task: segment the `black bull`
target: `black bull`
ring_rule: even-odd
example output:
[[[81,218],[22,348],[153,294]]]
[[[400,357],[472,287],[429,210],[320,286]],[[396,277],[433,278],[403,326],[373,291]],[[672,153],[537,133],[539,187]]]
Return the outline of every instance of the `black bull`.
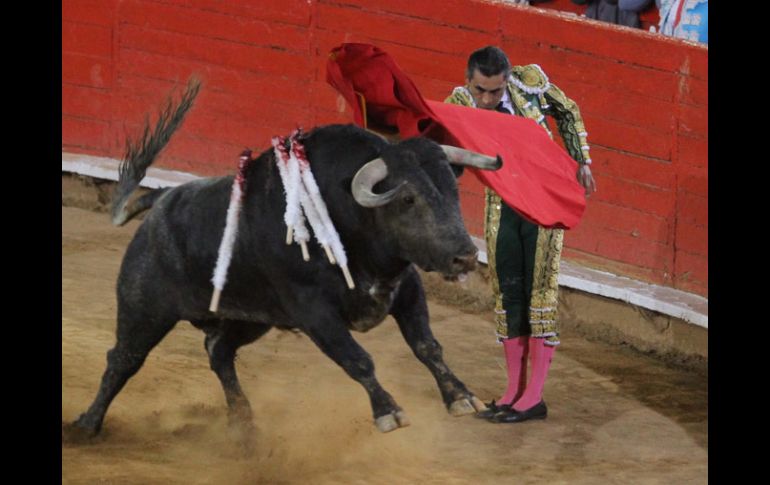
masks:
[[[452,415],[468,414],[485,407],[447,367],[442,357],[442,349],[429,328],[429,315],[421,279],[413,265],[453,278],[474,268],[476,252],[462,221],[454,171],[441,145],[419,137],[393,144],[358,127],[337,125],[317,128],[301,138],[326,205],[346,250],[356,289],[349,289],[339,268],[330,264],[321,248],[309,243],[310,261],[304,262],[297,244],[285,245],[284,192],[272,150],[267,150],[249,165],[239,226],[228,276],[216,314],[207,309],[212,293],[211,279],[225,225],[233,177],[208,178],[152,193],[126,207],[128,197],[180,121],[197,93],[197,89],[173,115],[170,104],[154,135],[145,134],[144,147],[127,153],[113,209],[113,221],[119,225],[144,208],[152,207],[126,251],[117,281],[117,337],[115,346],[107,354],[107,364],[95,402],[69,428],[80,434],[98,434],[108,406],[151,351],[180,320],[186,320],[205,332],[205,345],[211,367],[223,385],[231,420],[250,425],[252,412],[237,377],[233,360],[239,347],[255,341],[272,328],[300,330],[368,391],[377,428],[386,432],[409,424],[404,412],[376,380],[372,359],[352,337],[350,330],[367,331],[392,314],[410,348],[435,378],[445,404]],[[357,198],[350,184],[363,166],[377,157],[384,161],[387,176],[374,178]],[[376,201],[378,194],[390,192],[384,204]],[[499,161],[486,167],[499,168]]]

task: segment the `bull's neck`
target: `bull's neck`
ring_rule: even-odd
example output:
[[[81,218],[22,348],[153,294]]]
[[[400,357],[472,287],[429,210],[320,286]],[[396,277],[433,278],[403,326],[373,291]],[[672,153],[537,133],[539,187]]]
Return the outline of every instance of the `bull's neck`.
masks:
[[[349,260],[356,262],[356,270],[364,272],[375,279],[392,280],[397,278],[409,267],[410,262],[403,259],[393,250],[398,246],[390,235],[375,233],[355,238],[355,242],[350,247],[350,255]]]

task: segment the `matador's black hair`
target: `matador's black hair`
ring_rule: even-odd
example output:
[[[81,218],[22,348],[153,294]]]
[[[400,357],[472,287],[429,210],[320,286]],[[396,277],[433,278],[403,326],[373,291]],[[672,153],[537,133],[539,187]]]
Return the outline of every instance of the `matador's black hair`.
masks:
[[[495,46],[490,45],[479,49],[473,52],[468,59],[466,74],[466,79],[471,79],[476,69],[483,75],[487,77],[495,76],[499,74],[503,73],[507,76],[511,68],[510,60],[502,50]]]

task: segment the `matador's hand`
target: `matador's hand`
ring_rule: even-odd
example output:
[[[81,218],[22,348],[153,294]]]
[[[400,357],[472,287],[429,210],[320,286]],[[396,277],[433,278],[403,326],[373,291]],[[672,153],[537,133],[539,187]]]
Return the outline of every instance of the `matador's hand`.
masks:
[[[581,185],[585,188],[585,194],[588,198],[592,193],[596,191],[596,184],[591,172],[590,165],[584,164],[579,167],[577,174],[577,179]]]

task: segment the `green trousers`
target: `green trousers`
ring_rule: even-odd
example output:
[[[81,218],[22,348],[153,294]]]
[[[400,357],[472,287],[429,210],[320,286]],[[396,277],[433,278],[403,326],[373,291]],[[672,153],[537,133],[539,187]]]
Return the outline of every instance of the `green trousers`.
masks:
[[[557,318],[558,308],[558,279],[564,231],[560,229],[545,229],[529,222],[505,204],[497,194],[487,188],[485,192],[485,240],[492,288],[495,300],[495,311],[496,335],[498,339],[513,338],[520,336],[529,336],[546,339],[546,345],[559,345],[559,335]]]
[[[495,266],[500,291],[502,298],[502,306],[506,313],[507,337],[512,338],[523,336],[531,335],[530,316],[530,304],[532,292],[534,267],[538,236],[538,226],[528,221],[501,201],[500,220],[497,237]]]

